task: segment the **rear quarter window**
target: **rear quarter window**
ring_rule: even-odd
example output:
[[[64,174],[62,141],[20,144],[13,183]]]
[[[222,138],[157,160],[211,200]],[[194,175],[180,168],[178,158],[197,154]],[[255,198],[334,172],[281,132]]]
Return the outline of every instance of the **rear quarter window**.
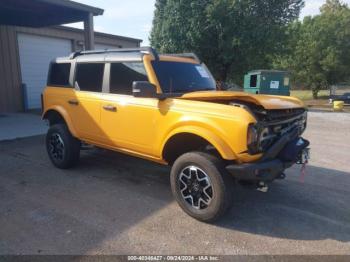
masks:
[[[49,72],[48,81],[47,85],[50,86],[69,87],[70,87],[70,83],[69,82],[70,75],[71,63],[52,63]]]

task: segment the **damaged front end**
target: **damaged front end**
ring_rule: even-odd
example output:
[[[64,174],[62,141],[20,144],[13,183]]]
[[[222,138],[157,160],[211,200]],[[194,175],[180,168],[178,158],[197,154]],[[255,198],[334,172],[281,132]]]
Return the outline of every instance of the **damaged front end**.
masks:
[[[271,146],[277,142],[280,138],[289,133],[295,132],[297,135],[301,136],[306,129],[307,121],[307,111],[301,108],[299,109],[275,110],[262,110],[256,109],[252,112],[258,121],[257,124],[251,124],[248,129],[248,152],[253,155],[266,152]]]
[[[263,155],[261,159],[254,163],[248,163],[237,165],[231,165],[227,166],[227,170],[238,180],[264,182],[270,182],[276,179],[281,179],[285,178],[284,171],[296,163],[304,164],[309,159],[309,142],[301,137],[307,126],[307,113],[306,109],[302,108],[275,110],[266,110],[261,107],[244,105],[244,107],[254,115],[257,120],[257,124],[251,124],[248,129],[247,139],[248,147],[248,153],[252,155],[261,154]]]

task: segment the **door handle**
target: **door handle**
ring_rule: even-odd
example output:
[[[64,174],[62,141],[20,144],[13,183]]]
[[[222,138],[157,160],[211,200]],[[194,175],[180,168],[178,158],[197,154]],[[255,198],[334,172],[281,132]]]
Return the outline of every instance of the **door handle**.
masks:
[[[103,109],[107,110],[105,111],[117,112],[117,107],[110,105],[107,105],[103,106]]]
[[[71,105],[75,105],[75,106],[79,105],[79,102],[76,100],[68,100],[68,103]]]

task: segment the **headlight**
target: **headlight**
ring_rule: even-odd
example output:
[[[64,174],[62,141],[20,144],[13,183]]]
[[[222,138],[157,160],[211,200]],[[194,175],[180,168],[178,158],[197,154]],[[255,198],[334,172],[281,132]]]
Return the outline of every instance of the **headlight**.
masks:
[[[259,128],[254,124],[250,124],[248,128],[247,139],[248,150],[250,154],[256,154],[259,152],[260,148],[260,143],[259,138],[260,140]]]
[[[248,135],[247,137],[248,145],[251,145],[257,142],[259,135],[258,137],[258,132],[256,126],[254,124],[250,124],[248,128]]]
[[[271,129],[258,124],[250,124],[248,128],[247,139],[248,152],[253,155],[261,153],[267,148],[271,145],[272,140],[277,136],[273,134],[272,135]]]

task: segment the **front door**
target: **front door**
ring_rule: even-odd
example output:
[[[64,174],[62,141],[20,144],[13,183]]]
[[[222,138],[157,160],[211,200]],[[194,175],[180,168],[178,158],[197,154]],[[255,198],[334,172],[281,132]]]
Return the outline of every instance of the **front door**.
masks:
[[[153,152],[153,146],[155,139],[155,128],[157,116],[159,114],[158,105],[158,99],[148,98],[136,98],[132,96],[132,85],[133,81],[148,81],[147,75],[142,62],[121,62],[110,64],[110,94],[102,101],[101,110],[101,125],[107,144],[111,146],[135,152],[149,154]]]

